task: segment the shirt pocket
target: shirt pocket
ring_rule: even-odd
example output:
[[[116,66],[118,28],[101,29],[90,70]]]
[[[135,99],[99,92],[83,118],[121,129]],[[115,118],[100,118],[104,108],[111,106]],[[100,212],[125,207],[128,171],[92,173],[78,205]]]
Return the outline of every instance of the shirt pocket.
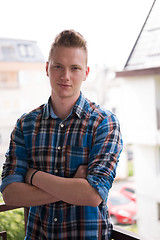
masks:
[[[80,165],[88,165],[89,153],[89,148],[85,147],[75,146],[67,146],[65,150],[65,176],[68,177],[73,177],[77,170]]]

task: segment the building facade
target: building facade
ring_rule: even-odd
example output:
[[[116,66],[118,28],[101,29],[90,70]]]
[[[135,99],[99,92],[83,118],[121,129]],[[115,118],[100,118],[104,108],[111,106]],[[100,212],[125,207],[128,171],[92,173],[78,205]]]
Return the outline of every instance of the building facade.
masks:
[[[8,147],[9,140],[11,132],[15,124],[17,119],[24,113],[29,111],[34,108],[47,101],[47,97],[49,96],[49,86],[48,81],[45,76],[45,63],[42,55],[40,50],[37,45],[37,43],[33,41],[12,39],[5,39],[1,38],[0,41],[0,168],[4,161],[4,155]]]
[[[121,106],[119,110],[120,112],[123,128],[123,135],[126,145],[132,145],[134,159],[134,163],[136,186],[138,210],[138,227],[139,233],[149,239],[158,240],[160,239],[160,164],[160,17],[159,13],[160,5],[160,0],[156,0],[153,4],[129,57],[123,70],[116,73],[116,81],[118,81],[121,86]]]

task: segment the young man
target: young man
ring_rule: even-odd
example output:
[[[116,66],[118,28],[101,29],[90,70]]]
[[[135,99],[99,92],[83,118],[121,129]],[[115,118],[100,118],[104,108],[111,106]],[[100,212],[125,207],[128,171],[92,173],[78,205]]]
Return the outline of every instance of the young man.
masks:
[[[18,121],[12,133],[9,150],[6,154],[6,161],[3,168],[1,190],[3,194],[3,198],[7,205],[22,206],[31,206],[29,214],[26,240],[43,239],[51,240],[54,239],[72,240],[80,239],[93,240],[110,239],[111,229],[111,225],[108,218],[107,203],[107,199],[108,193],[114,179],[118,160],[122,148],[122,144],[119,123],[115,115],[108,111],[104,112],[96,105],[92,103],[84,97],[80,91],[82,82],[85,81],[89,73],[89,69],[87,66],[87,51],[86,42],[80,34],[71,30],[61,32],[56,38],[51,47],[48,61],[46,64],[46,73],[50,80],[51,90],[51,96],[47,104],[43,105],[29,113],[22,116]]]

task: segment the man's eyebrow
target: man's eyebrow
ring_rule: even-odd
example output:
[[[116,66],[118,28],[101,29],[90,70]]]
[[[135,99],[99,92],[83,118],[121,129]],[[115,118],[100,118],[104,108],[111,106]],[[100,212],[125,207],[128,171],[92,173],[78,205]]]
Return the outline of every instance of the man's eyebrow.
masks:
[[[62,66],[64,64],[57,62],[51,61],[51,64],[54,65],[61,65]]]
[[[57,62],[53,62],[53,64],[63,65],[62,64],[62,63]]]
[[[73,64],[70,66],[77,67],[81,67],[81,65],[79,64]]]

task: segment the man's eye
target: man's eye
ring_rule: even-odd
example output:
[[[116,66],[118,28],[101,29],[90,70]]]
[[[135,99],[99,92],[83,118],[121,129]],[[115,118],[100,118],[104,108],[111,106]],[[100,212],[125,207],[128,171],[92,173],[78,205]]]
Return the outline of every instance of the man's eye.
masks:
[[[61,65],[53,65],[53,67],[55,70],[59,70],[63,68],[62,67]]]
[[[55,67],[56,69],[60,69],[63,68],[59,65],[56,65]]]
[[[81,68],[74,66],[76,67],[71,68],[74,70],[79,70]]]

